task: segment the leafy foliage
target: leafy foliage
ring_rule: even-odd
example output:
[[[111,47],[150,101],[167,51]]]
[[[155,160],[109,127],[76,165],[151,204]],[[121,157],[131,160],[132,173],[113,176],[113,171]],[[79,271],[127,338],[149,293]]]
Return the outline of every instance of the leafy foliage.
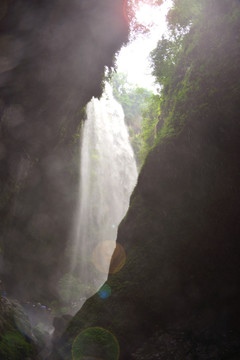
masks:
[[[143,116],[142,128],[142,132],[141,136],[142,138],[141,157],[142,161],[144,161],[149,151],[154,144],[157,130],[156,129],[157,124],[160,118],[160,96],[158,95],[152,95],[142,112]]]
[[[158,6],[162,4],[164,0],[125,0],[124,3],[124,9],[125,17],[130,24],[133,36],[133,37],[139,34],[146,33],[150,31],[150,27],[147,25],[140,24],[136,17],[136,13],[138,8],[141,4],[147,4],[151,6]]]
[[[168,24],[168,26],[172,33],[180,32],[181,33],[189,27],[197,16],[199,15],[202,8],[202,2],[198,0],[174,0],[174,4],[172,8],[169,12],[167,16]]]
[[[140,132],[141,125],[141,121],[138,120],[141,118],[141,112],[145,102],[152,94],[152,92],[144,88],[138,87],[128,82],[126,74],[122,73],[114,73],[111,79],[111,85],[112,83],[114,97],[120,102],[123,107],[125,118],[127,125],[132,127],[136,132]]]
[[[155,50],[151,53],[153,72],[157,82],[162,86],[161,97],[161,118],[165,125],[158,132],[158,140],[166,139],[181,132],[191,117],[192,112],[199,112],[203,115],[211,109],[215,111],[220,105],[218,98],[224,98],[228,96],[217,84],[221,78],[224,83],[229,82],[225,74],[231,69],[232,73],[237,65],[235,60],[239,39],[236,35],[239,30],[239,4],[233,0],[228,8],[224,1],[214,1],[208,2],[204,0],[200,1],[176,0],[168,15],[169,28],[171,32],[170,38],[161,38]],[[235,51],[231,54],[228,50],[230,42],[235,38]],[[198,111],[193,106],[198,103]]]
[[[114,97],[120,102],[122,106],[124,111],[126,124],[127,124],[130,137],[130,141],[132,145],[136,158],[138,166],[142,165],[141,164],[142,158],[140,154],[143,143],[141,134],[142,130],[142,112],[145,107],[147,102],[153,96],[152,92],[146,89],[134,86],[128,82],[126,74],[120,73],[113,73],[111,80],[111,85],[112,83]]]
[[[160,42],[158,42],[157,46],[151,53],[152,62],[153,66],[153,74],[156,78],[157,82],[162,86],[166,84],[169,78],[172,74],[174,70],[174,67],[176,63],[178,54],[181,48],[181,43],[178,38],[178,42],[175,38],[174,40],[168,39],[163,36]]]

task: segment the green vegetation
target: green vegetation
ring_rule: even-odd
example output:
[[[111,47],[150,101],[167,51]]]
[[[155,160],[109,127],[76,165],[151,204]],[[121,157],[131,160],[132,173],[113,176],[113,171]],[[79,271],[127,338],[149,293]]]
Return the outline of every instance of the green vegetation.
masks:
[[[132,127],[135,132],[140,132],[141,128],[141,120],[140,120],[142,113],[142,109],[145,103],[151,96],[152,92],[144,88],[138,87],[128,82],[126,74],[120,73],[113,73],[111,80],[111,84],[113,88],[113,93],[115,97],[122,105],[124,110],[125,118],[127,125]]]
[[[202,9],[202,3],[204,2],[197,0],[174,0],[174,5],[172,9],[171,8],[167,16],[167,18],[170,31],[171,29],[172,35],[179,36],[185,32],[194,21],[200,14]]]
[[[115,98],[120,102],[122,106],[124,111],[126,124],[127,124],[131,143],[134,151],[138,167],[140,167],[142,163],[142,148],[144,145],[144,140],[141,134],[142,132],[142,128],[143,112],[149,101],[152,102],[153,93],[146,89],[133,85],[128,82],[126,74],[120,73],[113,73],[111,79],[111,84],[113,88],[113,93]]]
[[[157,125],[160,119],[160,96],[158,95],[152,95],[149,99],[147,104],[146,104],[144,109],[142,111],[143,118],[142,125],[142,132],[141,136],[142,140],[142,146],[140,151],[140,155],[142,162],[144,161],[148,153],[154,144],[157,132]]]
[[[130,138],[136,157],[139,168],[144,161],[151,148],[163,139],[167,139],[180,133],[186,124],[187,115],[191,109],[183,109],[184,105],[191,95],[193,97],[199,96],[199,92],[204,90],[200,87],[200,77],[193,82],[192,75],[193,57],[197,63],[198,61],[194,54],[194,50],[200,39],[209,30],[210,22],[208,26],[203,21],[204,17],[214,6],[204,0],[200,2],[196,0],[175,0],[174,5],[169,12],[167,18],[170,35],[167,39],[164,35],[151,54],[153,74],[161,90],[160,95],[155,95],[146,89],[134,87],[133,85],[128,83],[126,74],[113,74],[111,81],[116,99],[122,104],[129,130]],[[202,64],[199,69],[201,73],[201,78],[209,74],[204,71],[206,67]],[[237,19],[237,10],[233,9],[233,13],[230,17],[232,22]],[[210,96],[217,92],[214,86],[210,90]],[[204,61],[208,62],[211,58],[207,52]],[[221,38],[218,42],[222,44]],[[171,98],[170,102],[167,100]]]
[[[233,72],[237,65],[235,57],[239,39],[235,34],[237,31],[239,19],[239,8],[234,0],[227,9],[224,1],[203,1],[175,0],[173,8],[168,13],[168,24],[170,32],[170,38],[163,37],[158,43],[156,48],[151,53],[153,73],[162,90],[159,99],[159,108],[161,108],[160,125],[155,128],[155,145],[160,142],[178,134],[184,129],[192,115],[199,116],[200,112],[202,117],[211,108],[213,112],[219,104],[219,96],[225,98],[229,96],[217,85],[219,80],[228,81],[224,76],[230,67]],[[229,44],[234,35],[236,41],[233,56],[228,52]],[[222,11],[229,10],[228,15],[219,17],[216,6]],[[155,112],[156,103],[148,106],[149,111]]]
[[[32,347],[20,333],[16,332],[8,332],[3,335],[0,341],[0,356],[1,360],[9,360],[7,359],[15,360],[19,360],[26,359],[32,355],[33,355],[33,349]]]
[[[28,319],[25,314],[23,309],[17,301],[10,300],[6,297],[0,297],[0,360],[14,360],[31,359],[35,358],[37,352],[40,347],[40,343],[36,339],[32,340],[33,338],[33,334],[31,326]]]

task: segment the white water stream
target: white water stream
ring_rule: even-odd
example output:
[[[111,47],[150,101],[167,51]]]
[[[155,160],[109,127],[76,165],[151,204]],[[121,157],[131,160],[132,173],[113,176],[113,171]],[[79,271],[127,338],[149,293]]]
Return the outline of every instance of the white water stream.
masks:
[[[124,120],[124,114],[121,105],[114,99],[110,85],[106,84],[105,92],[100,100],[93,98],[87,107],[87,119],[84,124],[81,145],[79,197],[72,251],[72,271],[82,284],[91,286],[93,293],[103,284],[107,277],[110,259],[115,246],[118,225],[124,216],[129,206],[129,199],[137,180],[137,168],[127,129]]]

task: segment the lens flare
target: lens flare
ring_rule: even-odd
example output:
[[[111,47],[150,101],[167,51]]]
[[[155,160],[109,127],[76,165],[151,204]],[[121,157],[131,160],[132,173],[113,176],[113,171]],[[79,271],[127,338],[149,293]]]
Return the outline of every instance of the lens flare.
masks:
[[[72,356],[73,360],[119,360],[119,345],[117,340],[115,336],[109,331],[100,327],[92,327],[94,328],[89,328],[82,331],[75,339],[72,346]]]
[[[125,0],[124,3],[123,7],[123,11],[124,17],[127,23],[131,22],[130,21],[127,10],[128,4],[128,0]]]
[[[96,269],[101,272],[107,274],[109,269],[109,266],[114,248],[115,246],[115,242],[110,240],[108,242],[107,240],[101,242],[97,245],[93,251],[92,256],[92,261]]]
[[[112,256],[110,265],[109,272],[111,274],[113,274],[120,271],[125,264],[126,262],[126,253],[123,247],[117,242],[116,245],[114,252]]]
[[[100,243],[95,247],[95,248],[92,255],[92,261],[96,269],[101,272],[106,274],[111,273],[115,273],[119,271],[124,265],[126,261],[126,255],[125,251],[122,246],[118,243],[116,243],[113,241],[104,241]]]
[[[100,290],[98,292],[99,297],[103,299],[104,299],[108,298],[111,294],[111,287],[109,285],[105,284],[100,288]]]

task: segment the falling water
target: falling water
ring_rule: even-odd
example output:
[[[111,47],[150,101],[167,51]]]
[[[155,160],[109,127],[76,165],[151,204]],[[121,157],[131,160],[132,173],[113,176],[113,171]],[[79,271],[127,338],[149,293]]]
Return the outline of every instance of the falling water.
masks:
[[[128,209],[130,195],[136,183],[137,175],[137,169],[133,151],[130,144],[128,132],[124,120],[124,114],[121,105],[114,99],[110,85],[106,84],[105,92],[101,100],[93,98],[87,107],[87,119],[84,124],[81,146],[79,201],[73,244],[72,259],[72,271],[80,280],[82,284],[91,286],[94,292],[106,281],[110,258],[115,246],[118,225]]]

